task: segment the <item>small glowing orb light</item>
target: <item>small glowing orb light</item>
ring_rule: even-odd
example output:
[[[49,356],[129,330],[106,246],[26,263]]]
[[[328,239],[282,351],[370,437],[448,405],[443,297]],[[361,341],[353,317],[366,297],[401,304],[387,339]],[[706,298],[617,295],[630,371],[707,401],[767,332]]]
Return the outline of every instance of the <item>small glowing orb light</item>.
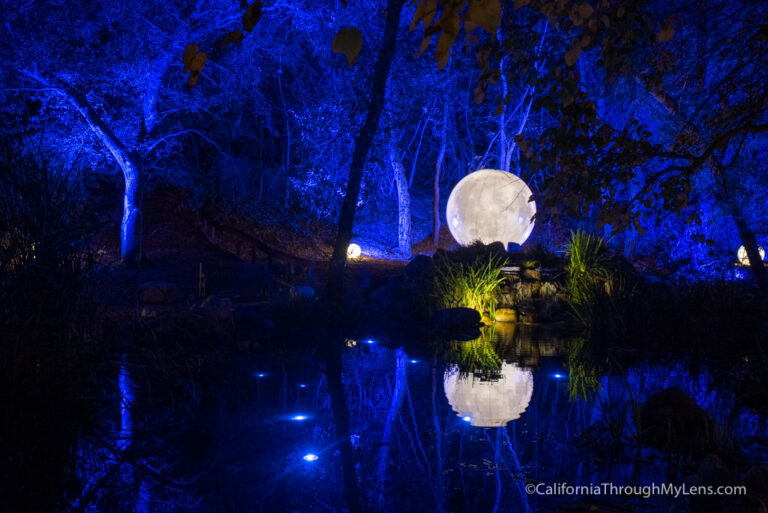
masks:
[[[347,257],[353,259],[355,259],[361,256],[361,249],[359,245],[354,243],[350,243],[348,247],[347,252]]]
[[[291,416],[291,420],[298,421],[302,421],[307,419],[308,418],[306,415],[302,415],[300,414],[292,417]]]
[[[316,454],[312,453],[307,453],[309,454],[304,455],[302,459],[306,461],[311,462],[318,460],[318,456]]]
[[[482,169],[465,176],[453,189],[448,199],[446,217],[451,234],[459,244],[466,246],[477,240],[487,245],[497,241],[504,243],[505,247],[510,243],[522,244],[529,236],[534,226],[532,219],[536,212],[535,202],[529,200],[532,194],[525,182],[514,174],[498,170]]]
[[[737,258],[740,264],[747,266],[751,265],[750,264],[749,259],[746,250],[746,248],[742,245],[738,250],[737,254]],[[765,252],[763,248],[759,246],[759,254],[762,261],[765,257]]]
[[[477,427],[502,427],[511,421],[519,418],[527,408],[533,394],[533,375],[530,370],[521,368],[516,364],[503,363],[499,379],[492,380],[482,379],[473,373],[462,375],[456,365],[449,366],[444,375],[444,390],[449,403],[459,417]]]

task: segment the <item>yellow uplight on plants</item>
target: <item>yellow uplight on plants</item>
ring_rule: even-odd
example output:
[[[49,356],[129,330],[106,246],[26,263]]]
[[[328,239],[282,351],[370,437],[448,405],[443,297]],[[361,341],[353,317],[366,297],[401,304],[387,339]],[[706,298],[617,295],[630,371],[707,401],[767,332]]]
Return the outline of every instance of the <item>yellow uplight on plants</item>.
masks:
[[[533,217],[536,212],[536,203],[530,200],[532,192],[524,181],[512,173],[490,169],[482,169],[467,175],[453,189],[448,200],[446,217],[449,228],[453,236],[459,244],[466,246],[478,240],[484,244],[500,241],[506,246],[510,243],[522,244],[530,235],[534,226]]]

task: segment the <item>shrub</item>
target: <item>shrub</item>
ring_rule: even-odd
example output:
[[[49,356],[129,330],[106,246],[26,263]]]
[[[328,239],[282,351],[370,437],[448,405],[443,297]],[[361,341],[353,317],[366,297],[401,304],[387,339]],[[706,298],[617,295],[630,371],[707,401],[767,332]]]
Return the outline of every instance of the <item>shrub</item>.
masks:
[[[436,267],[435,287],[437,300],[442,307],[466,307],[475,309],[482,314],[487,313],[491,319],[495,319],[495,310],[499,300],[497,292],[500,284],[503,280],[501,269],[504,264],[504,257],[492,254],[485,257],[479,257],[470,264],[454,262],[447,258],[441,260]]]

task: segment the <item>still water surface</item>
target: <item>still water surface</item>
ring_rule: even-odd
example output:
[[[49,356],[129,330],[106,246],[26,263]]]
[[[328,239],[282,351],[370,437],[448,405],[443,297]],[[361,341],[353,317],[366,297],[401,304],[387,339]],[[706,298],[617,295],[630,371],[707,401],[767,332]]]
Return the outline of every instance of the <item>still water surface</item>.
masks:
[[[388,344],[369,339],[347,339],[342,357],[344,386],[350,421],[350,435],[364,508],[376,511],[516,512],[549,511],[576,500],[593,501],[596,497],[528,494],[530,486],[599,484],[642,485],[677,482],[696,470],[697,459],[684,452],[657,450],[638,444],[634,410],[651,394],[672,386],[683,390],[714,419],[717,435],[744,467],[766,459],[766,419],[736,405],[732,394],[716,383],[710,368],[687,366],[679,355],[655,360],[601,355],[598,359],[587,357],[580,339],[525,327],[498,324],[474,341]],[[120,459],[119,492],[105,493],[92,511],[108,511],[124,507],[127,501],[136,511],[306,512],[345,511],[345,499],[339,447],[335,437],[327,377],[321,360],[309,350],[299,354],[274,350],[250,353],[226,362],[217,376],[191,375],[169,386],[158,373],[147,372],[146,359],[123,359],[115,389],[121,404],[112,414],[118,450],[108,457]],[[655,511],[675,506],[686,512],[688,504],[669,497],[638,498],[598,497],[642,511]],[[96,464],[82,466],[95,489],[102,477]]]

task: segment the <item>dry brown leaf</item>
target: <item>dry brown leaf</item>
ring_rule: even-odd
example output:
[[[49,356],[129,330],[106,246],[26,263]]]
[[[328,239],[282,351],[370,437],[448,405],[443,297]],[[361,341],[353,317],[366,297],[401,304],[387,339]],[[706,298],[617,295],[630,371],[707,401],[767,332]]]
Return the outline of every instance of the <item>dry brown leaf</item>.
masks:
[[[339,30],[332,41],[332,52],[344,54],[347,57],[349,69],[353,66],[361,51],[363,39],[360,30],[355,27],[346,27]]]
[[[409,30],[413,31],[421,20],[425,29],[432,24],[436,14],[437,8],[437,4],[436,0],[421,0],[417,5]]]
[[[470,0],[468,10],[465,19],[472,22],[491,35],[495,35],[500,25],[501,19],[501,5],[499,0]]]
[[[221,45],[222,49],[226,49],[229,44],[233,44],[240,43],[244,38],[243,33],[239,30],[235,30],[226,35],[223,39]]]
[[[244,29],[248,32],[251,32],[255,27],[261,16],[261,8],[262,10],[261,2],[257,0],[250,5],[247,9],[243,16],[242,20]]]
[[[190,44],[185,48],[182,58],[185,72],[189,72],[189,65],[194,57],[199,51],[199,46],[196,44]]]

